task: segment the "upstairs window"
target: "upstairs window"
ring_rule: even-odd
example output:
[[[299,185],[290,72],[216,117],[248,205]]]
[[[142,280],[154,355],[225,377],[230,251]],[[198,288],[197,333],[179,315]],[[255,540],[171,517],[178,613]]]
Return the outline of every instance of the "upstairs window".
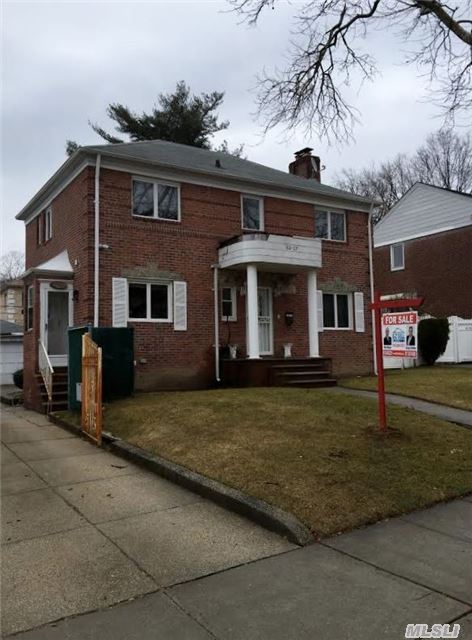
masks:
[[[37,223],[37,240],[38,246],[46,242],[52,238],[52,207],[48,207],[45,211],[41,212],[38,216]]]
[[[129,320],[164,322],[171,322],[172,318],[172,288],[171,283],[150,283],[128,282]]]
[[[132,212],[134,216],[154,218],[163,220],[176,221],[180,221],[180,200],[179,187],[175,185],[167,184],[155,181],[140,179],[133,179],[132,188]]]
[[[350,329],[352,326],[352,315],[350,295],[348,294],[323,293],[323,327],[326,329]]]
[[[44,241],[46,242],[52,238],[52,208],[48,207],[45,212],[44,223]]]
[[[399,243],[390,246],[390,251],[391,271],[400,270],[404,270],[404,243]]]
[[[246,230],[263,231],[264,226],[263,213],[263,198],[254,196],[243,195],[241,199],[242,219],[242,228]]]
[[[346,217],[344,212],[326,211],[317,211],[315,215],[315,237],[330,240],[342,242],[346,242]]]
[[[237,321],[236,298],[236,287],[223,287],[221,290],[221,317],[222,321]]]

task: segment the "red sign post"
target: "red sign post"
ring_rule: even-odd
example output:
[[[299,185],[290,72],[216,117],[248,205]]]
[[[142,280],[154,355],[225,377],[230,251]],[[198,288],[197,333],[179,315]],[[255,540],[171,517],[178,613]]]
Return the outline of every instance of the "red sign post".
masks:
[[[378,385],[378,399],[379,421],[380,430],[385,433],[387,429],[384,374],[383,357],[382,330],[382,309],[412,308],[416,309],[423,304],[424,298],[401,299],[391,300],[381,300],[379,291],[375,291],[374,296],[374,301],[369,305],[369,309],[374,311],[374,324]]]

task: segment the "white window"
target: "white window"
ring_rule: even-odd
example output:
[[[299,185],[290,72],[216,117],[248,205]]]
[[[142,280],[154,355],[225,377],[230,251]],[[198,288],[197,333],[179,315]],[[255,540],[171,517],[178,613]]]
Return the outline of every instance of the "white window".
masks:
[[[242,228],[246,230],[263,231],[264,225],[263,198],[255,196],[243,195],[241,198],[241,206]]]
[[[180,190],[178,185],[169,184],[147,179],[133,178],[132,187],[132,212],[134,216],[145,217],[177,222],[180,221]]]
[[[29,286],[27,290],[27,299],[26,322],[26,330],[29,330],[33,328],[34,301],[34,291],[33,286]]]
[[[172,287],[171,283],[158,283],[128,282],[128,319],[132,321],[172,322]]]
[[[236,293],[236,287],[223,287],[221,290],[221,317],[222,321],[237,321]]]
[[[39,245],[43,244],[44,238],[44,226],[43,213],[40,213],[37,218],[37,244]]]
[[[45,212],[44,225],[44,241],[46,242],[52,238],[52,208],[48,207]]]
[[[398,270],[404,270],[404,243],[397,243],[399,244],[394,244],[390,246],[390,251],[391,271]]]
[[[328,211],[317,211],[315,214],[315,237],[330,240],[342,242],[346,242],[346,216],[344,212]]]
[[[352,329],[352,298],[350,294],[332,293],[323,293],[323,325],[324,329]]]

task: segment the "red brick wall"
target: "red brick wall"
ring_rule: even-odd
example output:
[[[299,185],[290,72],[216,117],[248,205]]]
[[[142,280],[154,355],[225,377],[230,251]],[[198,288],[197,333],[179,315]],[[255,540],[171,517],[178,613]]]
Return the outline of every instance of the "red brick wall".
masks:
[[[382,294],[390,294],[407,292],[426,297],[423,310],[436,317],[446,317],[454,315],[465,318],[472,318],[472,296],[471,289],[472,267],[472,226],[445,232],[422,238],[415,239],[405,242],[405,269],[391,272],[390,267],[390,246],[374,249],[374,262],[375,282]]]
[[[213,276],[211,265],[216,263],[219,242],[241,233],[240,193],[188,184],[181,184],[181,223],[131,217],[131,175],[122,172],[103,170],[101,178],[101,241],[111,248],[100,253],[100,324],[111,325],[111,295],[112,277],[129,275],[129,270],[153,266],[178,273],[188,284],[188,331],[176,332],[170,324],[133,322],[135,337],[136,380],[139,387],[152,388],[156,386],[199,386],[213,381],[214,338],[213,315]],[[321,355],[333,358],[334,372],[338,374],[367,372],[371,370],[371,349],[370,318],[367,310],[369,285],[367,239],[367,214],[350,212],[348,216],[348,243],[323,241],[323,267],[319,276],[319,283],[330,281],[338,277],[365,294],[366,333],[327,330],[320,335]],[[308,356],[308,332],[306,276],[302,274],[295,277],[296,295],[286,294],[274,298],[274,346],[276,355],[281,355],[284,342],[293,342],[293,355]],[[314,229],[313,207],[308,204],[267,197],[264,201],[265,230],[269,232],[313,237]],[[232,343],[238,345],[245,355],[245,297],[238,295],[238,321],[229,323]],[[296,317],[292,328],[285,327],[285,311],[293,311]],[[228,325],[220,323],[220,343],[226,343]],[[260,274],[259,285],[271,284],[271,276]]]
[[[79,298],[74,304],[74,324],[82,324],[92,320],[93,306],[93,169],[86,168],[52,201],[52,238],[44,244],[38,245],[38,217],[26,225],[26,270],[38,266],[67,249],[70,261],[74,269],[74,287],[79,293]],[[34,328],[24,334],[24,400],[27,407],[41,409],[35,375],[37,369],[38,343],[40,335],[40,283],[36,276],[31,275],[25,281],[25,306],[27,302],[26,290],[31,283],[34,287]]]
[[[110,326],[112,321],[112,277],[129,277],[132,270],[147,269],[149,276],[159,270],[173,271],[188,283],[188,331],[174,331],[173,324],[132,322],[135,332],[136,381],[138,388],[193,387],[212,384],[214,375],[213,276],[211,265],[216,264],[219,242],[241,233],[240,193],[184,183],[180,186],[182,222],[178,223],[131,217],[131,174],[102,168],[100,191],[100,242],[110,247],[100,251],[100,325]],[[36,220],[26,227],[27,267],[36,266],[67,248],[74,271],[74,287],[79,297],[74,306],[74,325],[93,321],[93,226],[94,168],[88,168],[53,201],[53,237],[46,245],[38,247]],[[322,250],[323,267],[317,277],[320,284],[339,278],[365,295],[365,312],[366,332],[326,330],[319,335],[321,356],[332,357],[334,374],[363,373],[371,371],[371,335],[370,330],[367,234],[367,214],[350,212],[347,217],[347,243],[323,241]],[[295,294],[286,293],[273,298],[274,332],[274,353],[281,356],[284,342],[292,342],[294,356],[308,356],[308,330],[306,274],[294,276]],[[265,230],[273,233],[314,237],[313,205],[268,197],[264,201]],[[245,297],[238,294],[238,321],[231,324],[231,342],[240,345],[241,354],[245,356]],[[35,330],[25,337],[25,367],[30,377],[34,371],[39,328],[37,323]],[[259,285],[274,285],[274,275],[260,274]],[[294,311],[294,324],[287,328],[284,319],[286,311]],[[220,344],[226,343],[227,325],[220,323]],[[35,314],[39,317],[39,289],[37,290]],[[245,271],[241,275],[241,285],[245,282]]]

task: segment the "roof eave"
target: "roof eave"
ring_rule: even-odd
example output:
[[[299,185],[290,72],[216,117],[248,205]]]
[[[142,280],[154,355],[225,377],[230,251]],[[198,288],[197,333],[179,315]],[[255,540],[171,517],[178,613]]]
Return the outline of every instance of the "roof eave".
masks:
[[[288,191],[292,190],[296,192],[307,196],[316,199],[316,197],[337,200],[341,199],[369,207],[370,205],[378,206],[382,202],[371,198],[360,196],[347,192],[340,194],[333,194],[320,192],[316,194],[313,190],[300,187],[280,187],[272,182],[238,176],[233,174],[219,175],[212,171],[201,169],[184,167],[170,163],[158,162],[133,156],[124,157],[123,155],[114,153],[105,149],[98,149],[93,152],[124,162],[139,163],[170,170],[181,171],[191,171],[196,174],[203,176],[214,178],[216,177],[225,181],[233,180],[248,183],[252,185],[261,185],[272,188]]]

